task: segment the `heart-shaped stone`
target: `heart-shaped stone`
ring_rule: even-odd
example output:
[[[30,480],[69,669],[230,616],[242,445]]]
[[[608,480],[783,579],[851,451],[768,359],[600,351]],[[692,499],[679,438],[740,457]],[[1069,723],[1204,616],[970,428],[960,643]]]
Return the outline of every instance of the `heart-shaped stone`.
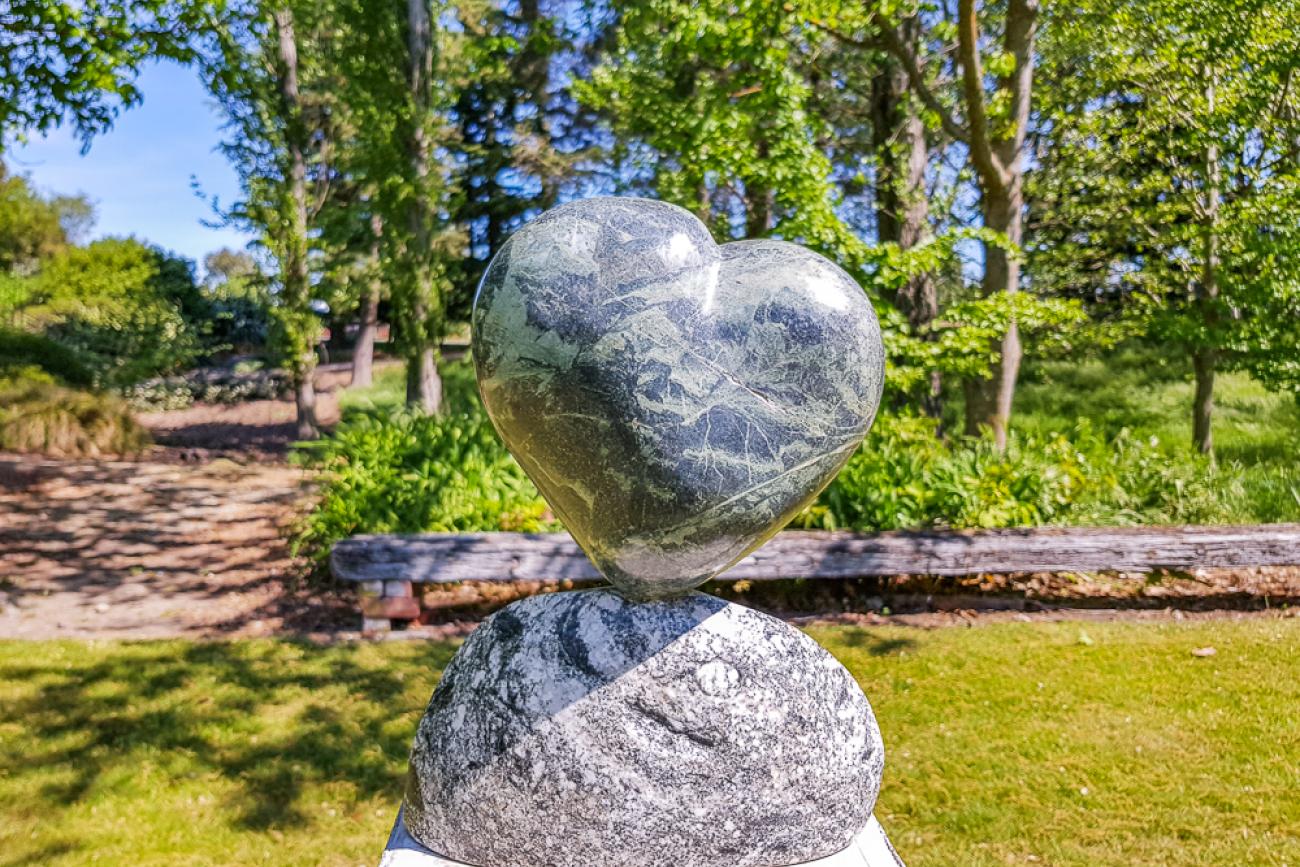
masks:
[[[840,470],[871,426],[883,390],[884,352],[875,312],[859,285],[830,261],[800,246],[772,239],[716,245],[702,223],[687,211],[667,203],[631,198],[597,198],[570,203],[546,212],[513,235],[491,261],[474,302],[473,342],[479,385],[487,410],[507,446],[599,570],[622,591],[639,598],[671,595],[707,581],[761,545],[815,497]]]

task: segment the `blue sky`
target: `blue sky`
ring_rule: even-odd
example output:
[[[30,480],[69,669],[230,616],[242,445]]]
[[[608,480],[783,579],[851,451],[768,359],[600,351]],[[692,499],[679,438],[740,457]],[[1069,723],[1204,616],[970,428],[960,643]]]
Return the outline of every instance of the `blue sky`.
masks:
[[[83,193],[95,204],[98,218],[91,237],[132,235],[194,259],[199,264],[205,254],[222,247],[243,248],[249,237],[229,228],[209,229],[200,221],[214,217],[209,203],[199,198],[190,186],[192,176],[206,194],[229,204],[238,193],[237,177],[214,148],[220,139],[220,118],[193,71],[167,62],[147,67],[139,82],[144,102],[120,114],[112,130],[93,139],[89,153],[81,155],[81,145],[68,129],[58,129],[45,138],[13,146],[4,157],[12,172],[27,174],[42,191],[65,194]]]

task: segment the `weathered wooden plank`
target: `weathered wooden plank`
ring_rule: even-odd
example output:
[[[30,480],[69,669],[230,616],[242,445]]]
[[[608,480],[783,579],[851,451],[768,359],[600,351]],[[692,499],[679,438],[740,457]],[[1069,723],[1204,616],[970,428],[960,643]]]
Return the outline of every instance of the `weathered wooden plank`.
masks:
[[[1145,571],[1207,567],[1300,565],[1300,524],[1230,527],[1048,528],[962,532],[899,532],[867,534],[785,531],[724,574],[726,579],[837,578],[907,574],[956,575],[991,573],[1087,571]],[[593,580],[600,577],[568,534],[479,533],[396,536],[359,536],[336,543],[330,557],[333,574],[343,581],[405,580],[424,583],[447,583],[460,581]]]

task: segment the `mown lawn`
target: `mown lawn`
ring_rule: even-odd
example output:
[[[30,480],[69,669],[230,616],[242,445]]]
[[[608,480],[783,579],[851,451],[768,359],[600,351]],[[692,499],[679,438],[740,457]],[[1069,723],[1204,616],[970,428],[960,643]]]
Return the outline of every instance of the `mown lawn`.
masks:
[[[1188,624],[1015,624],[963,630],[819,629],[813,633],[859,677],[881,718],[890,754],[879,813],[910,867],[969,865],[1292,865],[1300,863],[1300,619]],[[361,644],[319,647],[284,641],[221,643],[0,643],[0,865],[369,865],[375,862],[400,796],[407,746],[420,711],[454,647],[438,643]],[[1199,658],[1190,651],[1208,646],[1218,654]]]

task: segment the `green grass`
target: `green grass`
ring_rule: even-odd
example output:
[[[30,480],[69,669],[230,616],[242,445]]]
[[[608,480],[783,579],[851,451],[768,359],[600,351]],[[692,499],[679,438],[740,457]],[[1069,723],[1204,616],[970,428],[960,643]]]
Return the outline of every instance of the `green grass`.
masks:
[[[339,405],[344,418],[357,414],[386,414],[401,409],[405,403],[405,367],[401,365],[386,365],[376,369],[372,385],[364,388],[346,389],[340,392]],[[439,367],[443,377],[444,393],[449,411],[467,411],[479,402],[472,363],[465,360],[445,363]]]
[[[1100,359],[1027,363],[1016,397],[1013,428],[1024,433],[1069,432],[1082,419],[1108,438],[1125,428],[1144,439],[1154,437],[1175,450],[1190,450],[1193,385],[1189,364],[1136,344],[1125,347]],[[1284,464],[1293,467],[1300,461],[1300,405],[1292,395],[1270,392],[1243,373],[1227,372],[1217,376],[1213,425],[1217,459],[1247,464]]]
[[[1300,865],[1300,654],[1300,619],[1190,624],[1015,624],[966,630],[820,629],[813,633],[849,666],[871,697],[886,737],[889,761],[879,814],[910,867],[975,867],[1030,863],[1084,867],[1132,865]],[[323,647],[280,641],[221,643],[0,643],[0,865],[373,865],[400,797],[406,751],[420,712],[454,647],[445,643],[358,644]],[[1197,659],[1190,650],[1215,645],[1217,656]]]

